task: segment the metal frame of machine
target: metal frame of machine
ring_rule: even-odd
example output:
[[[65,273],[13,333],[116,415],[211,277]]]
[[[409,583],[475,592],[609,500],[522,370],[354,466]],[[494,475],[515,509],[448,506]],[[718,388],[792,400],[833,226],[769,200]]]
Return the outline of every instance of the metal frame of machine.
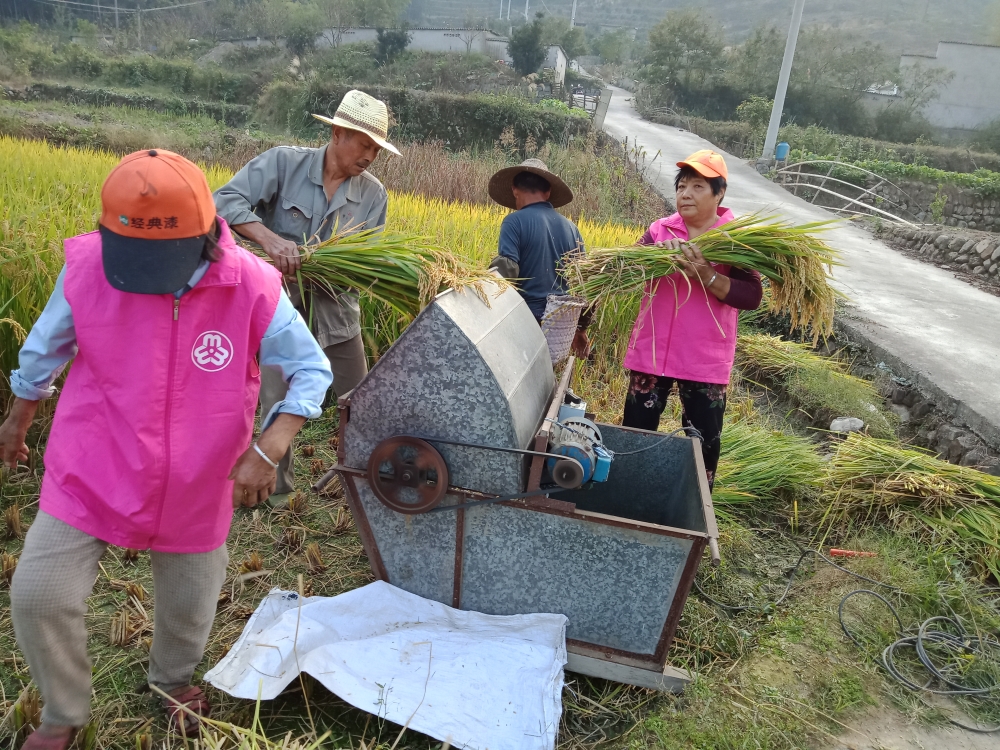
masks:
[[[713,563],[718,564],[717,528],[698,438],[678,437],[672,439],[687,441],[690,445],[698,478],[706,531],[702,532],[648,523],[577,509],[575,504],[543,495],[515,500],[501,500],[497,504],[529,512],[547,514],[586,521],[590,523],[691,541],[691,547],[674,597],[653,654],[631,652],[568,638],[569,670],[660,690],[679,691],[690,680],[691,676],[666,664],[666,658],[704,550],[709,547]],[[340,421],[337,465],[332,468],[328,475],[338,474],[346,491],[346,498],[374,574],[379,579],[393,584],[359,495],[358,481],[369,482],[367,469],[345,465],[344,432],[351,420],[351,393],[339,400]],[[563,402],[574,368],[574,360],[570,358],[554,393],[545,419],[536,434],[531,449],[540,454],[547,450],[550,429]],[[465,509],[454,509],[455,524],[454,584],[451,605],[461,610],[463,604],[461,595],[465,546]],[[539,454],[530,458],[528,478],[528,492],[539,491],[546,459]],[[462,503],[489,500],[497,496],[449,486],[445,492]],[[627,430],[648,435],[656,434],[638,430]]]

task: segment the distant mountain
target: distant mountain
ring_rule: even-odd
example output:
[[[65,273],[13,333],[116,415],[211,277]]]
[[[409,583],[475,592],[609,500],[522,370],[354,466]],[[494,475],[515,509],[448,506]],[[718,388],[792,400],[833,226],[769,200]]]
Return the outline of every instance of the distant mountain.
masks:
[[[1000,0],[840,0],[806,0],[803,23],[837,27],[884,46],[889,52],[933,54],[938,41],[995,42],[1000,11]],[[672,8],[699,7],[719,21],[731,41],[740,41],[757,24],[772,24],[787,28],[792,8],[792,0],[704,0],[700,4],[673,0],[577,0],[577,25],[639,28],[641,33],[653,26]],[[411,23],[426,26],[461,26],[471,20],[499,17],[501,0],[411,0],[408,16]],[[529,16],[540,11],[569,18],[573,0],[529,0]],[[511,18],[524,16],[524,0],[503,0],[504,16],[511,1]]]

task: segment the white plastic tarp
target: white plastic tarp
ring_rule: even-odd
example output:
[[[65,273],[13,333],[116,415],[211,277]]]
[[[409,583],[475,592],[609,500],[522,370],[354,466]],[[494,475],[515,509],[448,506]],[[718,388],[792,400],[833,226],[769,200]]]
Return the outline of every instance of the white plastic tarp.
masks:
[[[303,670],[351,705],[458,747],[476,750],[553,750],[560,718],[567,617],[555,614],[495,616],[457,610],[409,593],[382,581],[333,597],[311,597],[300,599],[296,593],[275,589],[260,603],[234,647],[205,677],[213,686],[241,699],[274,699]]]

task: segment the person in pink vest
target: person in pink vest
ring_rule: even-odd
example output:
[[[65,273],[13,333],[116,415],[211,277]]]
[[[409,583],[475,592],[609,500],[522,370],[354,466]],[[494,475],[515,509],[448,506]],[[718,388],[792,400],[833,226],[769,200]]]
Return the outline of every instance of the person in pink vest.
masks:
[[[624,409],[623,426],[656,431],[675,381],[682,408],[682,425],[699,431],[709,486],[713,486],[720,453],[727,390],[735,354],[738,311],[756,309],[763,300],[760,274],[706,261],[693,239],[734,219],[734,213],[721,206],[726,191],[728,172],[723,156],[711,150],[701,150],[676,165],[680,168],[674,180],[677,212],[653,223],[638,243],[683,250],[682,272],[652,280],[647,286],[630,339],[624,363],[631,376]]]
[[[167,150],[147,150],[125,156],[104,182],[99,230],[65,240],[65,264],[47,304],[21,349],[18,369],[10,373],[15,402],[0,429],[0,461],[12,468],[29,457],[25,438],[40,400],[54,395],[53,382],[72,359],[47,442],[38,514],[31,526],[11,585],[11,609],[16,638],[43,697],[42,724],[22,746],[30,750],[63,750],[89,718],[91,675],[84,618],[101,559],[109,545],[150,550],[155,596],[154,633],[149,656],[149,682],[174,697],[165,703],[173,727],[191,735],[200,723],[177,704],[203,717],[211,710],[203,691],[190,684],[206,645],[227,566],[226,541],[234,508],[264,502],[275,486],[277,463],[306,419],[317,417],[332,376],[326,357],[283,292],[279,271],[236,245],[225,222],[218,218],[205,176],[195,164]],[[251,444],[262,367],[278,370],[289,385],[288,395],[263,418],[261,436]]]

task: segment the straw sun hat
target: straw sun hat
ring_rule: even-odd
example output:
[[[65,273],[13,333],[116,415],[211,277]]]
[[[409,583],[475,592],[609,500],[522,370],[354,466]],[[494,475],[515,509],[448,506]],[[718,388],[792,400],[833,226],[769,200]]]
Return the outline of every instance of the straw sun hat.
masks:
[[[332,118],[317,114],[311,115],[316,119],[327,124],[361,132],[369,136],[381,147],[399,156],[399,150],[387,141],[389,119],[387,107],[385,103],[359,90],[350,90],[344,97]]]
[[[523,172],[530,172],[546,179],[551,187],[550,203],[556,208],[563,206],[573,201],[574,197],[572,190],[556,175],[548,171],[546,164],[538,159],[527,159],[519,165],[502,169],[493,175],[489,182],[488,191],[491,198],[499,204],[512,209],[517,209],[512,191],[512,183],[517,174]]]

